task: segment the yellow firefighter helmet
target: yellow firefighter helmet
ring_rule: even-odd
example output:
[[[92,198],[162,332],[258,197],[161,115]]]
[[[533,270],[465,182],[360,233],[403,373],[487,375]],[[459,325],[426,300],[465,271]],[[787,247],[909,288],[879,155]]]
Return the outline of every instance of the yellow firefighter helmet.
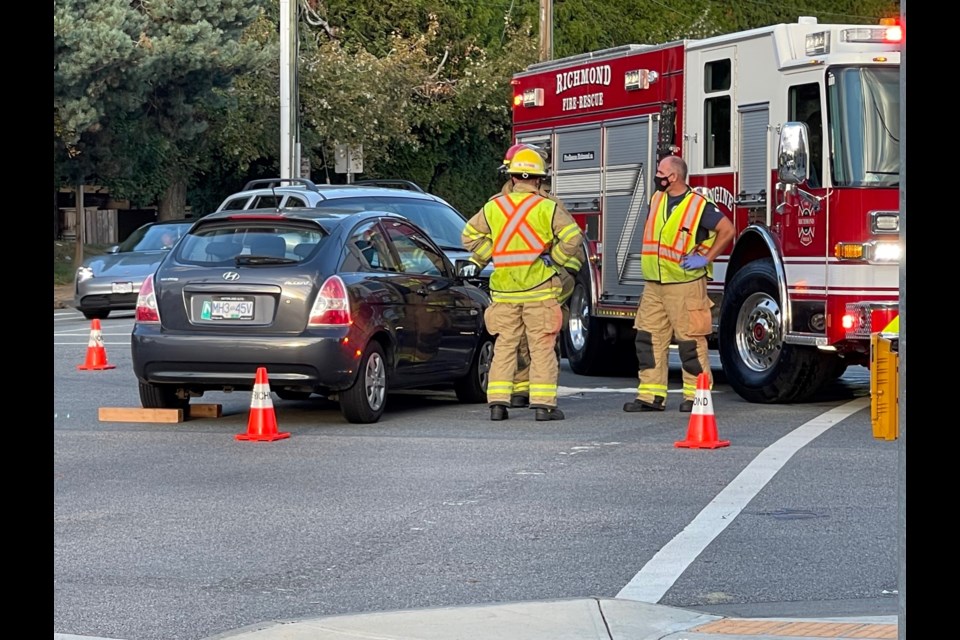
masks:
[[[536,151],[528,147],[516,151],[509,163],[507,172],[512,175],[517,175],[524,179],[534,176],[538,176],[542,177],[546,175],[545,163],[543,157]]]

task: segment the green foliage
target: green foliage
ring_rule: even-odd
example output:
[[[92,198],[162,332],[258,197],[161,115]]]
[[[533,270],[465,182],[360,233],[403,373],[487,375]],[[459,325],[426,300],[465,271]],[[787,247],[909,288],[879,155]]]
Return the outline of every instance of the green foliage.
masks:
[[[279,4],[274,0],[151,0],[54,0],[54,186],[87,180],[108,186],[112,192],[147,207],[170,192],[175,183],[189,184],[188,198],[195,211],[210,211],[249,179],[279,175],[280,126],[279,65]],[[311,160],[313,180],[343,182],[346,177],[334,172],[333,151],[337,143],[363,144],[365,177],[408,178],[443,197],[468,215],[502,186],[496,169],[511,139],[511,75],[538,59],[538,2],[474,0],[291,0],[299,10],[298,117],[302,153]],[[655,43],[702,37],[812,16],[823,22],[875,23],[881,16],[899,16],[899,3],[886,0],[788,0],[784,2],[690,0],[680,3],[657,0],[554,0],[553,55],[560,57],[632,43]]]
[[[244,29],[260,16],[260,3],[254,0],[228,0],[206,3],[189,0],[160,0],[144,3],[123,0],[54,0],[54,110],[55,174],[73,180],[91,178],[128,197],[152,201],[175,181],[192,175],[203,162],[204,134],[208,128],[208,114],[227,107],[226,92],[236,76],[267,62],[270,52],[242,40]]]

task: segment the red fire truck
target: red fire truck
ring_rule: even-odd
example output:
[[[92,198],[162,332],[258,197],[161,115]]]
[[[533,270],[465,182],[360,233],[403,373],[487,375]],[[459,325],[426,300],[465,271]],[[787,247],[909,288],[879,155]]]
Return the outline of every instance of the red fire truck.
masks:
[[[715,306],[712,346],[718,350],[725,377],[738,394],[754,403],[802,402],[851,365],[869,366],[870,336],[897,315],[899,302],[900,56],[902,32],[898,25],[827,25],[803,16],[796,22],[701,39],[657,45],[628,45],[534,64],[512,78],[514,139],[547,149],[553,190],[586,231],[589,261],[579,274],[568,323],[563,329],[563,348],[574,372],[586,375],[604,374],[625,358],[635,366],[632,323],[643,287],[640,265],[641,239],[657,163],[666,154],[682,155],[689,167],[688,184],[708,195],[735,224],[736,240],[717,262],[708,289]]]

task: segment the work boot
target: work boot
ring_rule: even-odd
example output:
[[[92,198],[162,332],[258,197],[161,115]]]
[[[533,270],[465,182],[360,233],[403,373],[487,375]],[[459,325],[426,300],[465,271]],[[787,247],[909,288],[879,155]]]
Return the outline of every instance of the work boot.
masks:
[[[639,399],[636,399],[623,405],[623,411],[628,412],[665,411],[664,400],[662,397],[656,396],[653,403],[646,402]]]
[[[557,408],[543,408],[541,407],[536,409],[535,420],[538,421],[563,420],[565,417],[562,411]]]
[[[684,399],[679,406],[679,411],[685,413],[689,413],[693,411],[694,401],[691,399]]]
[[[529,406],[529,397],[525,395],[519,394],[515,394],[511,396],[510,403],[510,407],[515,408],[524,408]]]
[[[500,421],[508,419],[508,411],[506,406],[502,405],[490,405],[490,420],[495,421]]]

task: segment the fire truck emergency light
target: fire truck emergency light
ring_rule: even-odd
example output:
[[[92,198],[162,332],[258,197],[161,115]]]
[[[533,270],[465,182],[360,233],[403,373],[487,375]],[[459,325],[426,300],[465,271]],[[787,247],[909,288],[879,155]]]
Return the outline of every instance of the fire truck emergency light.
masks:
[[[836,244],[834,248],[834,254],[837,259],[843,261],[860,261],[874,263],[894,264],[900,261],[902,251],[899,242],[880,242],[872,241],[863,243],[849,243],[841,242]]]
[[[544,106],[544,92],[542,88],[526,89],[522,95],[522,103],[524,107]]]
[[[854,28],[840,30],[840,42],[884,43],[898,43],[902,41],[902,28],[898,25],[891,25],[887,26]]]
[[[625,90],[630,91],[646,89],[658,80],[659,74],[655,71],[644,69],[626,71],[624,75]]]

